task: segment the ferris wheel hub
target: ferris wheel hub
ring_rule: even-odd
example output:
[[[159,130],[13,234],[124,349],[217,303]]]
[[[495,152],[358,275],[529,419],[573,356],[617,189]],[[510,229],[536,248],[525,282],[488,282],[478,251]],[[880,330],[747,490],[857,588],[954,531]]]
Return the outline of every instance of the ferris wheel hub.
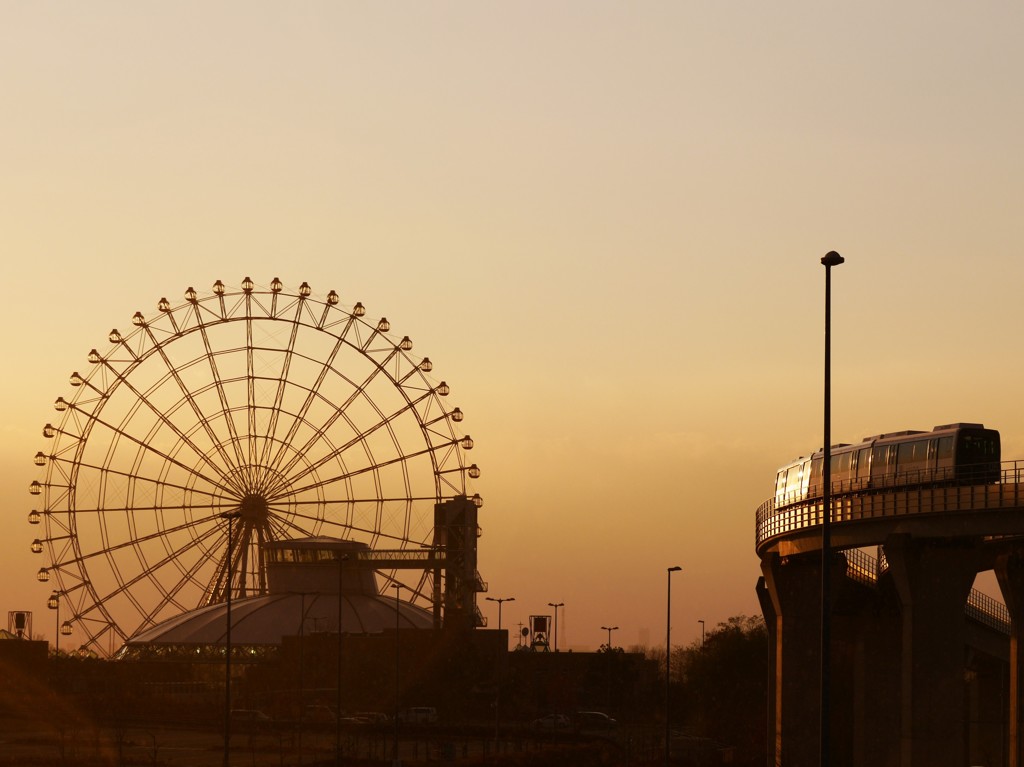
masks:
[[[269,505],[266,499],[258,494],[248,494],[242,500],[239,509],[242,519],[251,522],[261,523],[267,521],[269,514]]]

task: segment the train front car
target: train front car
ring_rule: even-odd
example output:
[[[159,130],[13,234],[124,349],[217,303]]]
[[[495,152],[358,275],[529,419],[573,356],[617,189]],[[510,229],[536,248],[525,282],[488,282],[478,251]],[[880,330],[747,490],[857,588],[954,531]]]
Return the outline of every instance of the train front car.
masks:
[[[955,423],[935,427],[931,432],[909,430],[879,434],[866,438],[859,444],[837,444],[831,448],[831,488],[834,495],[862,492],[885,488],[939,484],[991,484],[1000,480],[1000,440],[998,431],[973,423]],[[780,469],[777,475],[775,501],[776,508],[822,496],[823,452],[819,450],[809,457],[802,457]]]
[[[964,484],[991,484],[1001,481],[1001,457],[1000,436],[997,430],[984,428],[982,424],[954,424],[947,428],[955,429],[954,464],[955,481]]]

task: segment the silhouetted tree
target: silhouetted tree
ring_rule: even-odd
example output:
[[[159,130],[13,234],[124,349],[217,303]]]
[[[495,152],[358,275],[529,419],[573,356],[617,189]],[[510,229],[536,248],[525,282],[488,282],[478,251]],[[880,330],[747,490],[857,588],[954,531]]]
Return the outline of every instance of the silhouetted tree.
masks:
[[[682,658],[675,662],[683,669],[682,696],[686,704],[687,720],[695,734],[735,748],[734,763],[741,765],[765,764],[766,752],[768,649],[767,631],[762,617],[735,616],[720,624],[706,635],[703,647],[699,638],[682,650]]]

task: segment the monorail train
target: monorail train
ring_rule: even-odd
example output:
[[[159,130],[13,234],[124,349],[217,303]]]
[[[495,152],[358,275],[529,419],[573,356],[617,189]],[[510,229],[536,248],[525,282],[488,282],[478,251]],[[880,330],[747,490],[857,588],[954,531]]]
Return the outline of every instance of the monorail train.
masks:
[[[931,432],[911,430],[881,434],[865,438],[860,444],[838,444],[831,448],[831,492],[838,494],[904,486],[918,486],[926,484],[981,484],[998,482],[1000,478],[1000,439],[998,431],[973,423],[955,423],[935,427]],[[821,496],[824,451],[820,450],[809,457],[802,457],[780,469],[777,475],[775,499],[777,507]]]

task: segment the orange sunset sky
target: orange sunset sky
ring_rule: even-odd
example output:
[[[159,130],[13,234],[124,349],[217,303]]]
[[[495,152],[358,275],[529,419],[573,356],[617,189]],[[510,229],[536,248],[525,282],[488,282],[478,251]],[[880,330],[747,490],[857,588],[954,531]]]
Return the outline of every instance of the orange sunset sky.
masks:
[[[1006,2],[575,2],[0,3],[0,251],[4,266],[3,332],[0,611],[32,610],[36,632],[52,640],[53,626],[27,520],[42,428],[89,351],[165,296],[178,303],[188,286],[305,281],[321,296],[333,288],[347,307],[359,301],[430,358],[464,412],[482,474],[480,569],[493,597],[516,597],[502,609],[506,629],[560,601],[559,648],[594,649],[616,624],[615,644],[664,643],[666,566],[683,566],[673,580],[673,639],[684,644],[733,614],[757,615],[754,511],[772,493],[775,468],[822,445],[823,253],[835,248],[848,262],[833,272],[833,437],[838,443],[886,431],[973,420],[1002,431],[1004,459],[1024,458],[1024,257],[1024,46],[1024,5]],[[497,625],[497,609],[480,595],[483,612]]]

